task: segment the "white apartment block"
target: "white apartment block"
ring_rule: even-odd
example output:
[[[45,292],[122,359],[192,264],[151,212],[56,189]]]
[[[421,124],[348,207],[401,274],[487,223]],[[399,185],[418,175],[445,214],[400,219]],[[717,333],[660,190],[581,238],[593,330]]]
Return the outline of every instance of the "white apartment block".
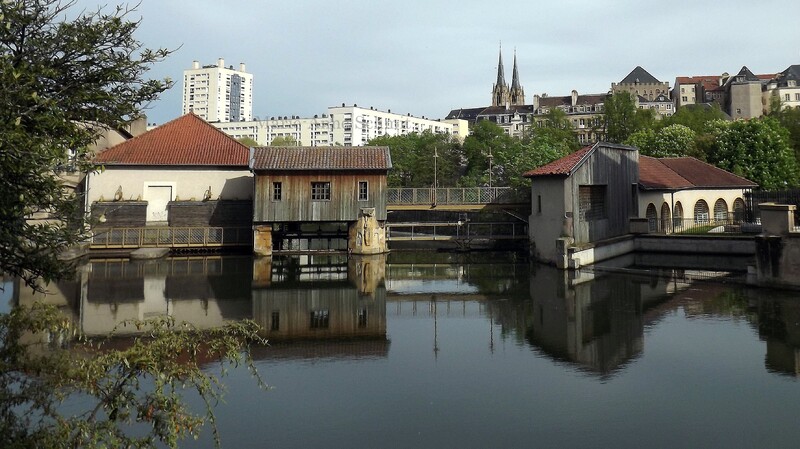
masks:
[[[301,146],[364,146],[371,139],[384,135],[393,136],[425,131],[453,135],[462,140],[469,134],[468,122],[464,120],[435,120],[407,115],[396,114],[389,111],[382,111],[372,108],[361,108],[356,105],[344,106],[330,107],[327,114],[310,118],[302,118],[298,116],[272,117],[268,120],[261,120],[232,123],[211,123],[216,127],[236,139],[248,137],[256,141],[260,145],[269,145],[276,137],[291,137]]]
[[[240,63],[238,71],[234,69],[232,65],[226,68],[224,64],[224,59],[220,58],[215,65],[200,66],[199,61],[193,61],[192,68],[184,71],[183,90],[183,114],[192,112],[210,123],[216,123],[252,121],[252,113],[253,75],[246,72],[244,63]]]

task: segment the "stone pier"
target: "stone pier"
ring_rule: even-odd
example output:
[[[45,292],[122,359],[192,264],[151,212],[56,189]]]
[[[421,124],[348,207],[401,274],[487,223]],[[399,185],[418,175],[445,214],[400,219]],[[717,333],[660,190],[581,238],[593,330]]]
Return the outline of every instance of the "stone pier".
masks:
[[[272,224],[266,224],[264,225],[253,225],[253,246],[254,254],[258,256],[272,256],[273,252],[272,245]]]
[[[763,233],[756,237],[756,271],[755,281],[758,285],[785,288],[800,289],[800,233],[794,231],[796,205],[768,203],[759,204]]]
[[[362,208],[357,221],[349,226],[348,235],[348,251],[352,254],[359,254],[363,255],[384,253],[388,251],[386,236],[386,229],[384,223],[380,222],[376,219],[374,208]]]

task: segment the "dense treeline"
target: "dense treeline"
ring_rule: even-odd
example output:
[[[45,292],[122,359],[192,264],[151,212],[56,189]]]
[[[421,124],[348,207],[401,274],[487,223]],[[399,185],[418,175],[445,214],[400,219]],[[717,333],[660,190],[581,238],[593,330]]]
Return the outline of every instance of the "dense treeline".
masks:
[[[604,128],[607,141],[635,146],[645,155],[656,157],[695,157],[758,183],[763,189],[772,190],[800,186],[800,108],[782,108],[777,97],[771,101],[769,114],[757,119],[732,121],[717,105],[696,105],[683,107],[670,117],[658,120],[653,110],[637,108],[633,97],[627,92],[611,95],[606,101]],[[580,146],[564,111],[556,109],[547,113],[541,127],[530,127],[521,138],[508,136],[496,123],[483,120],[474,125],[469,136],[462,143],[452,136],[427,132],[402,136],[382,136],[370,141],[370,145],[383,145],[391,147],[393,168],[389,175],[389,185],[395,187],[508,186],[525,189],[529,183],[522,176],[525,172],[575,151]]]
[[[626,93],[618,93],[609,98],[606,107],[607,137],[609,141],[626,144],[638,147],[642,154],[657,157],[692,156],[756,182],[764,189],[771,190],[800,186],[800,109],[782,108],[777,97],[771,102],[768,115],[755,119],[732,121],[715,105],[698,105],[683,107],[672,116],[661,120],[655,120],[654,111],[635,108],[632,98]]]
[[[391,147],[393,168],[389,174],[389,185],[395,187],[430,187],[435,184],[441,187],[500,186],[508,186],[524,189],[529,185],[522,176],[524,172],[566,155],[580,147],[563,110],[555,110],[548,114],[542,127],[533,129],[521,138],[509,136],[497,125],[489,121],[480,121],[472,128],[471,133],[462,143],[452,136],[427,132],[410,134],[402,136],[381,136],[370,141],[369,145],[382,145]]]

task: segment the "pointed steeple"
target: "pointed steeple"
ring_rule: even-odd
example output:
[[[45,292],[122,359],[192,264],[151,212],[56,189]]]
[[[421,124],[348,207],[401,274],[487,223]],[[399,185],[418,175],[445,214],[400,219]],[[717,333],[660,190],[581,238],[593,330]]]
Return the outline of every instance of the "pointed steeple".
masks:
[[[509,99],[511,105],[525,105],[524,91],[519,80],[518,66],[517,65],[516,51],[514,51],[514,60],[513,65],[512,84],[509,93]]]
[[[496,82],[493,87],[492,96],[492,106],[504,106],[508,105],[510,100],[508,83],[507,85],[504,75],[504,70],[502,56],[502,47],[500,47],[499,57],[498,61],[497,78]]]
[[[513,66],[512,83],[511,88],[514,89],[521,89],[521,86],[519,80],[518,69],[517,64],[516,51],[514,51]]]
[[[504,70],[502,58],[502,47],[500,47],[499,56],[497,75],[496,86],[506,85],[505,79],[504,76]]]

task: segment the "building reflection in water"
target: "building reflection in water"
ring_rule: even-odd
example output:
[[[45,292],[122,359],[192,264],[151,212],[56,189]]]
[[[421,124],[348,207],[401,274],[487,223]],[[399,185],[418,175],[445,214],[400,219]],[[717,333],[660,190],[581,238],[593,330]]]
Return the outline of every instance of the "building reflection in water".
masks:
[[[56,290],[60,294],[48,297],[66,305],[76,304],[74,318],[83,334],[90,337],[103,337],[113,332],[117,337],[142,333],[132,326],[119,327],[120,322],[171,315],[178,322],[187,322],[202,330],[244,319],[252,319],[262,326],[264,335],[273,346],[255,355],[274,357],[361,354],[387,354],[385,287],[384,282],[385,256],[354,257],[305,255],[262,259],[247,257],[179,257],[153,261],[95,260],[82,267],[78,281],[65,285],[74,296],[72,300],[64,300],[61,285]],[[307,342],[322,340],[334,343],[309,351]],[[344,340],[356,340],[362,343],[345,344]],[[289,346],[278,344],[286,341],[297,343]],[[378,344],[365,344],[365,340],[375,340]]]
[[[525,336],[531,344],[545,354],[557,360],[576,364],[580,369],[602,376],[610,376],[644,351],[644,326],[657,317],[650,312],[669,299],[676,286],[675,282],[660,277],[638,278],[627,276],[596,276],[587,272],[577,272],[577,278],[566,272],[549,267],[538,267],[531,279],[532,287],[532,320]]]
[[[116,329],[120,322],[168,315],[204,329],[243,319],[252,319],[262,326],[271,346],[258,350],[257,357],[384,357],[388,354],[387,325],[387,304],[392,315],[431,320],[431,343],[435,355],[440,351],[439,318],[487,319],[487,346],[491,352],[497,343],[510,337],[546,356],[602,378],[612,376],[644,351],[647,328],[680,308],[687,317],[740,320],[752,327],[766,344],[764,362],[768,371],[800,377],[800,303],[792,294],[713,283],[695,283],[691,271],[665,270],[658,275],[640,276],[580,272],[576,276],[548,267],[524,263],[472,260],[417,261],[408,255],[377,256],[301,255],[258,259],[247,256],[177,257],[155,261],[95,260],[81,267],[76,280],[48,284],[46,295],[35,294],[15,280],[12,303],[25,305],[39,299],[58,306],[84,336],[103,337],[113,331],[120,336],[135,334],[133,327]],[[64,344],[71,336],[51,336],[47,344]]]

